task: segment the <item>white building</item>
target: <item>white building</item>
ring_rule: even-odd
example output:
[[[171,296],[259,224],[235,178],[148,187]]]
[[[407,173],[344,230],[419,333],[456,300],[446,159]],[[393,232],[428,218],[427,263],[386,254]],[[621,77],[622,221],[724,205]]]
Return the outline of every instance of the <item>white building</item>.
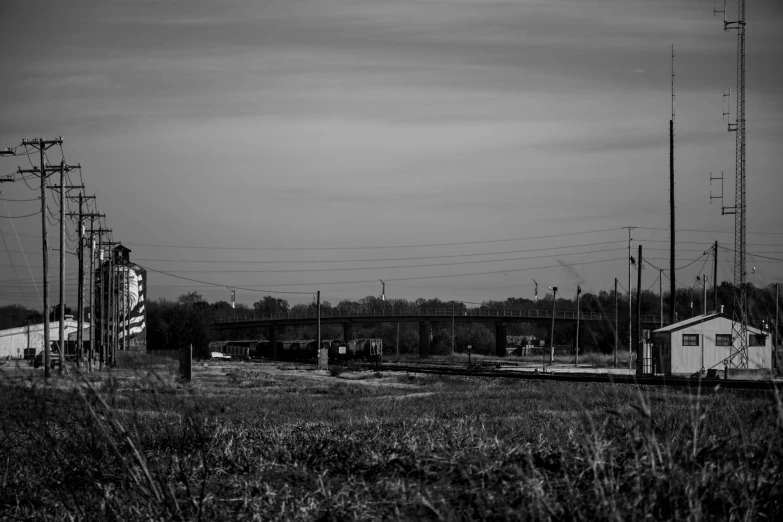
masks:
[[[44,349],[44,324],[34,324],[0,331],[0,359],[15,358],[24,358],[25,353],[25,349],[35,349],[36,353]],[[64,322],[64,331],[67,340],[68,334],[77,330],[78,326],[78,322],[72,319],[66,318]],[[59,321],[50,321],[50,340],[55,341],[59,341]]]
[[[670,325],[652,332],[652,345],[645,346],[645,359],[649,359],[652,367],[646,364],[644,369],[648,372],[667,374],[693,374],[702,370],[732,368],[739,363],[737,355],[731,362],[732,338],[732,318],[719,313],[698,316]],[[747,370],[772,369],[772,346],[770,337],[766,332],[748,325]]]

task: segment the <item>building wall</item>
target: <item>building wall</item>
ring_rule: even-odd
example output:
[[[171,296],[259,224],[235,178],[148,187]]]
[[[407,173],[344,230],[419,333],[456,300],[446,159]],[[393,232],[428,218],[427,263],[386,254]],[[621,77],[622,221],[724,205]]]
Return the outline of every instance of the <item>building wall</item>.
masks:
[[[732,321],[723,317],[717,317],[712,320],[704,322],[669,333],[654,334],[655,343],[670,343],[671,348],[668,362],[666,356],[662,356],[662,372],[670,374],[692,374],[702,369],[721,368],[725,367],[724,361],[731,356],[731,346],[716,346],[716,339],[718,334],[732,334]],[[770,336],[766,336],[765,346],[748,347],[748,369],[758,369],[771,368],[772,349]],[[699,346],[683,346],[683,334],[694,334],[699,336]]]
[[[15,358],[23,358],[25,348],[35,348],[37,352],[43,350],[44,344],[44,329],[43,324],[37,324],[0,331],[0,359]],[[52,321],[50,324],[50,340],[59,340],[59,321]],[[66,339],[68,334],[77,330],[77,322],[74,320],[65,320],[64,324],[64,328]]]

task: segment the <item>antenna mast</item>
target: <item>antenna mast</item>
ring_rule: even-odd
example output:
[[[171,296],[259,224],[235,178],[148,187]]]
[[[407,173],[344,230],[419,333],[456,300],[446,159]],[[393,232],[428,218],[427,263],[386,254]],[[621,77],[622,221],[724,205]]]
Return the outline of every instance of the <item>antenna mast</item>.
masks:
[[[728,124],[728,131],[736,131],[735,184],[735,205],[733,210],[724,208],[723,214],[735,214],[734,290],[735,296],[732,329],[732,352],[728,364],[738,368],[748,368],[747,294],[746,281],[746,163],[745,76],[746,72],[745,59],[746,55],[745,42],[745,0],[738,0],[738,16],[736,21],[726,21],[726,0],[724,0],[724,11],[714,9],[714,13],[722,12],[724,16],[724,31],[737,30],[737,59],[736,122]]]
[[[675,278],[675,209],[674,174],[674,102],[675,98],[674,91],[674,45],[672,45],[672,64],[671,83],[672,105],[672,113],[669,126],[670,136],[670,277],[669,324],[675,324],[676,287]]]

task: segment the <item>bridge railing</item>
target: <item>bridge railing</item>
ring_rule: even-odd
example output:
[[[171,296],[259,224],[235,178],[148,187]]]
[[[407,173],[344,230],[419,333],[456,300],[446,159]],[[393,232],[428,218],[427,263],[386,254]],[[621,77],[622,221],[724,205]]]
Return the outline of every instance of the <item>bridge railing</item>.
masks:
[[[514,310],[480,309],[454,310],[450,308],[391,308],[376,310],[321,310],[321,319],[338,318],[343,319],[376,317],[380,318],[393,317],[441,316],[447,318],[454,316],[470,317],[551,318],[571,320],[577,320],[577,311],[560,311],[542,310]],[[316,319],[316,310],[308,310],[304,312],[294,313],[288,312],[274,313],[241,314],[218,317],[216,323],[233,323],[261,321]],[[591,312],[579,312],[579,320],[598,321],[602,320],[613,321],[615,316]],[[651,324],[659,324],[661,316],[653,315],[642,315],[641,323]]]

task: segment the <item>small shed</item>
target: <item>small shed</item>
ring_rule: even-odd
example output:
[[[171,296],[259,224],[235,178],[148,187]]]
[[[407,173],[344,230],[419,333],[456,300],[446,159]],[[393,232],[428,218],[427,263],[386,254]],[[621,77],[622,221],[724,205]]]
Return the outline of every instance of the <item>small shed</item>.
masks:
[[[673,374],[693,374],[697,372],[738,366],[739,362],[737,354],[732,360],[732,318],[720,313],[712,313],[695,317],[652,331],[651,369],[652,373]],[[755,327],[748,325],[747,370],[772,369],[772,351],[771,340],[767,333]]]

